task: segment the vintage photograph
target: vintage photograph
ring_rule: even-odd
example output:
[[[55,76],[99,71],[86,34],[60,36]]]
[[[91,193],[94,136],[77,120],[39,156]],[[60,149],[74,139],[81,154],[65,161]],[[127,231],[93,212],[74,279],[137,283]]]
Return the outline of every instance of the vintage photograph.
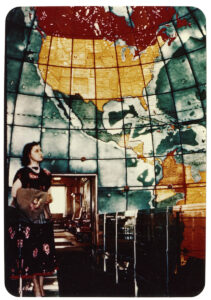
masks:
[[[198,7],[182,6],[59,6],[15,7],[8,12],[5,22],[5,146],[5,161],[4,240],[5,246],[4,269],[5,287],[9,294],[20,297],[190,297],[201,294],[205,285],[206,177],[206,17]]]

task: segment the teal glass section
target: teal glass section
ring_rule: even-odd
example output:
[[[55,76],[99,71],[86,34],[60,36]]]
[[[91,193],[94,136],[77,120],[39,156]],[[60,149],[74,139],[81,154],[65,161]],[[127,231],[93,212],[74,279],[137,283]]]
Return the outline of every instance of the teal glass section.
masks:
[[[153,191],[151,190],[130,190],[128,193],[128,204],[127,209],[130,210],[143,210],[151,208],[155,206],[152,204],[152,202],[154,198]]]
[[[114,212],[121,212],[126,210],[126,193],[125,193],[121,190],[110,189],[108,188],[106,189],[99,189],[98,194],[98,209],[99,213]]]

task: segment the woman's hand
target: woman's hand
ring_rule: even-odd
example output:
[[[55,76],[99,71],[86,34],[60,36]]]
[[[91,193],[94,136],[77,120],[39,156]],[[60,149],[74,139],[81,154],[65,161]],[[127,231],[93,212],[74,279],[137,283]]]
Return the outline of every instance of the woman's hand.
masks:
[[[49,192],[47,195],[47,201],[46,202],[47,204],[52,203],[53,199],[52,200],[52,196]]]
[[[36,198],[34,199],[33,200],[33,201],[30,205],[31,210],[33,211],[39,208],[42,201],[42,198],[38,198],[40,199]]]

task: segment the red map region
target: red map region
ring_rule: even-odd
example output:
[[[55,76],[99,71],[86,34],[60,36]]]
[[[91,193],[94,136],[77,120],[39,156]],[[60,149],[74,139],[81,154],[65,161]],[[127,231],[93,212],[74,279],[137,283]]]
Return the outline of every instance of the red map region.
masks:
[[[88,39],[105,39],[110,41],[114,41],[121,39],[125,41],[128,46],[137,46],[137,54],[141,51],[145,50],[148,46],[153,45],[157,42],[157,36],[162,36],[164,41],[173,39],[167,33],[163,27],[160,31],[160,26],[171,21],[173,16],[176,12],[173,7],[151,7],[133,6],[129,22],[126,21],[125,17],[116,15],[110,11],[105,11],[104,7],[96,6],[76,6],[72,7],[35,7],[38,24],[38,29],[46,35],[69,38]],[[183,21],[184,26],[187,24]]]

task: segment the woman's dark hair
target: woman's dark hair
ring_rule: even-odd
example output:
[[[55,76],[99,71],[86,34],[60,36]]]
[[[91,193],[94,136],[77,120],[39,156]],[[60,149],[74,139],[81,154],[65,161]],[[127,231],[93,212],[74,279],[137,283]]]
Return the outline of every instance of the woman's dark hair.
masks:
[[[24,146],[22,155],[21,162],[23,166],[27,166],[30,162],[30,160],[29,156],[33,147],[37,145],[41,145],[40,144],[39,142],[32,142],[30,143],[29,143]]]

